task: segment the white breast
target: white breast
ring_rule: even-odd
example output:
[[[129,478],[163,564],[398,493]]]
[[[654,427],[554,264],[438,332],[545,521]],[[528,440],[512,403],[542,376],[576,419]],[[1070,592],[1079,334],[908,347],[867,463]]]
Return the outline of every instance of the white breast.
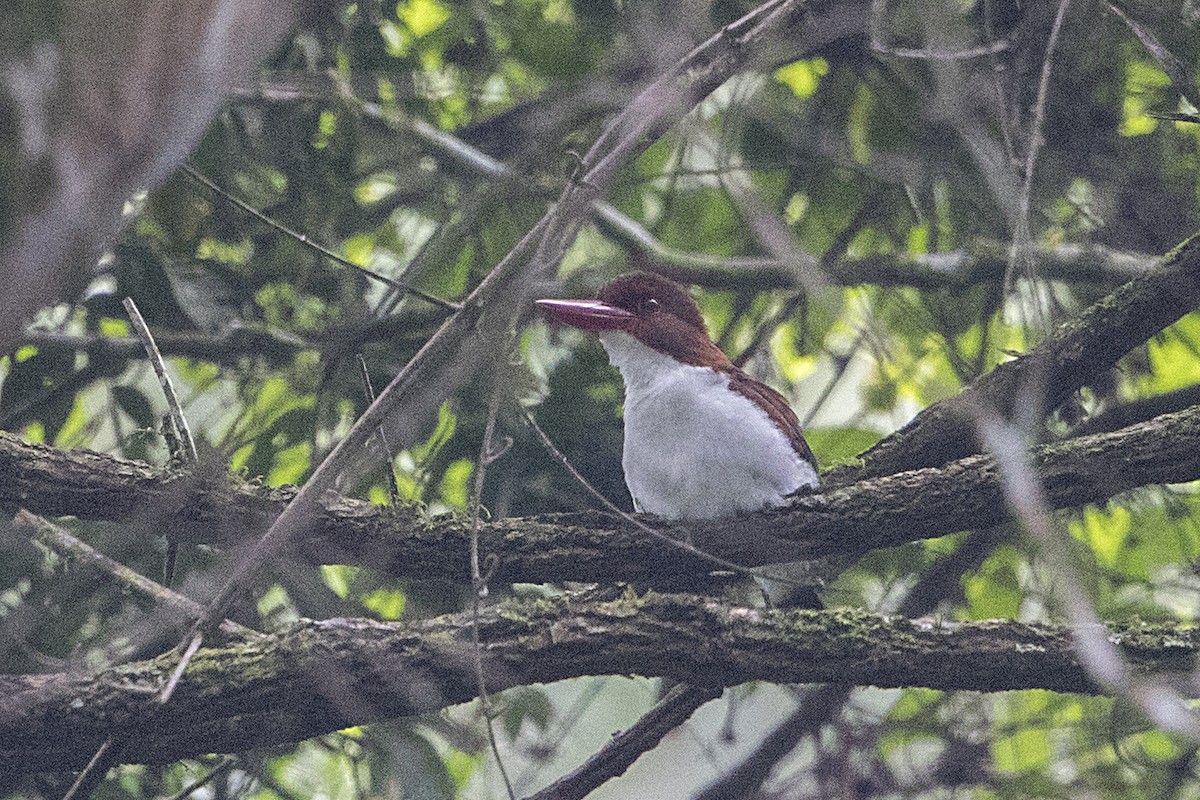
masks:
[[[787,495],[801,487],[817,485],[815,469],[796,454],[787,438],[761,408],[729,387],[729,377],[710,368],[684,365],[622,332],[605,332],[600,337],[612,363],[622,372],[626,395],[624,412],[625,430],[623,464],[626,481],[637,510],[669,518],[709,519],[783,504]]]

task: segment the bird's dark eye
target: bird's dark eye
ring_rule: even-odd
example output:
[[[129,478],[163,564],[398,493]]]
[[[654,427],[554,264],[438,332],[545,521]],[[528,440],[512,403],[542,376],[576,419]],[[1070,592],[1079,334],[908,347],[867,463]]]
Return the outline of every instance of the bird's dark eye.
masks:
[[[660,304],[658,300],[653,298],[650,298],[645,301],[643,305],[644,310],[650,313],[657,313],[660,309]]]

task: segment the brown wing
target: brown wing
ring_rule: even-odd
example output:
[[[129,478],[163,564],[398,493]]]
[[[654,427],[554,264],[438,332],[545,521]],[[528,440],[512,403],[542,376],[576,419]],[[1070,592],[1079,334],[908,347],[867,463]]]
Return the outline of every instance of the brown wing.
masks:
[[[772,420],[788,438],[793,448],[800,458],[817,468],[815,457],[805,439],[797,416],[783,396],[771,387],[751,377],[741,369],[732,364],[722,369],[731,379],[731,388],[760,405]]]

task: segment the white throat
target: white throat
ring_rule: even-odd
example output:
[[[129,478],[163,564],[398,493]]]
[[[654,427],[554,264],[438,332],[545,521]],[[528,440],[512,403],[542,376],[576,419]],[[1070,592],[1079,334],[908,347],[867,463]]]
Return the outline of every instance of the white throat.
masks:
[[[625,386],[623,469],[636,509],[671,519],[710,519],[784,504],[786,496],[799,488],[818,484],[815,469],[796,454],[789,441],[763,409],[731,388],[729,377],[709,367],[690,366],[649,347],[626,333],[609,331],[599,334],[611,363],[620,370]]]

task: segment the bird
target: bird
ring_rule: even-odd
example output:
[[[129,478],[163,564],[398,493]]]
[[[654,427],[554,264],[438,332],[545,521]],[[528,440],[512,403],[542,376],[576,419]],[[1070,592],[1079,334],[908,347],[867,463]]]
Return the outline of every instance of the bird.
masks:
[[[784,505],[788,496],[804,488],[815,488],[819,481],[817,464],[797,417],[784,396],[735,365],[709,336],[696,303],[683,287],[656,273],[636,272],[620,276],[604,287],[595,300],[543,299],[535,301],[550,321],[596,333],[611,362],[620,372],[625,388],[623,471],[635,510],[671,520],[709,520]]]

